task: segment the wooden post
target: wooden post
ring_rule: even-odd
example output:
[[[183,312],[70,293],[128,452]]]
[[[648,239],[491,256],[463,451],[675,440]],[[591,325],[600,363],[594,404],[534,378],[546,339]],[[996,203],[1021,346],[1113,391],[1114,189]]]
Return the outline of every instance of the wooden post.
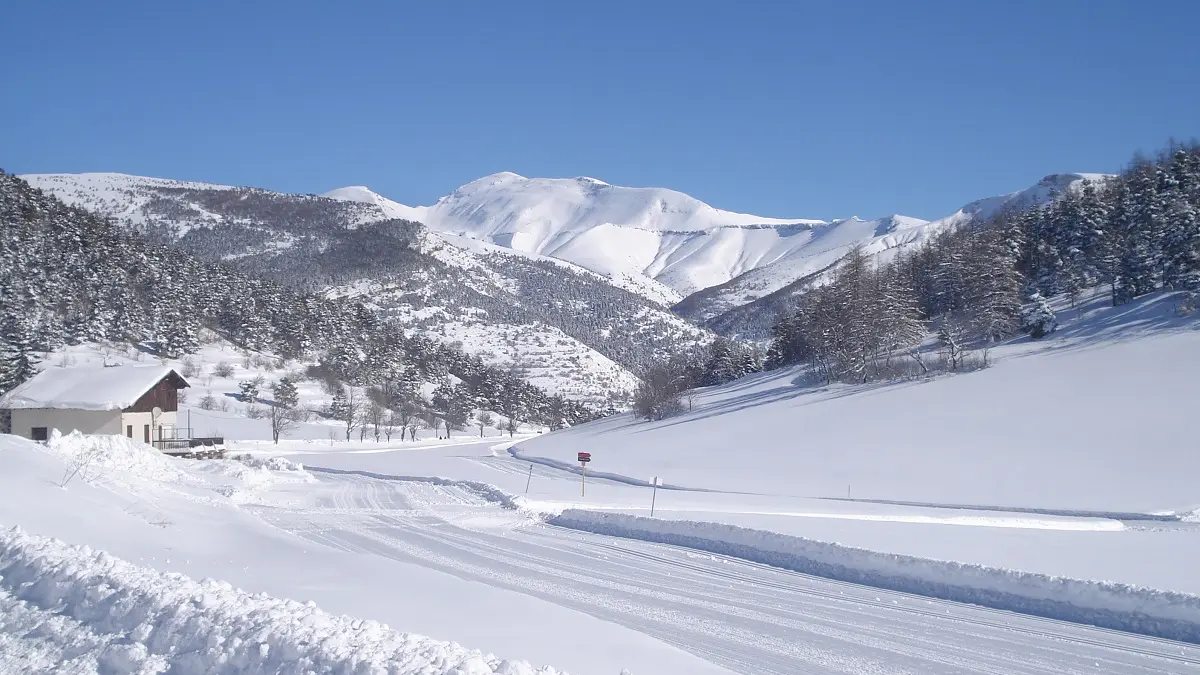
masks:
[[[659,479],[656,475],[653,480],[652,501],[650,516],[653,518],[655,509],[657,487],[659,483]]]
[[[534,464],[530,463],[529,472],[527,480],[527,484],[525,494],[529,493],[533,469],[533,465]]]

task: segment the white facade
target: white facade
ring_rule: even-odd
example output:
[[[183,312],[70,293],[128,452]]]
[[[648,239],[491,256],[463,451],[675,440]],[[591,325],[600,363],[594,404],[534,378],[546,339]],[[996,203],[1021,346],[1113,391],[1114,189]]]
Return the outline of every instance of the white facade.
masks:
[[[139,442],[145,442],[148,434],[151,441],[174,437],[177,417],[175,411],[163,411],[155,421],[151,413],[138,413],[115,411],[92,411],[88,410],[39,408],[41,409],[16,409],[11,411],[11,433],[26,438],[35,439],[34,429],[46,429],[46,438],[55,428],[64,434],[77,430],[85,434],[104,434],[123,435]]]
[[[113,432],[128,436],[136,441],[145,442],[148,426],[151,441],[174,437],[176,424],[176,411],[163,411],[155,421],[151,413],[145,413],[125,412],[121,414],[119,431]]]

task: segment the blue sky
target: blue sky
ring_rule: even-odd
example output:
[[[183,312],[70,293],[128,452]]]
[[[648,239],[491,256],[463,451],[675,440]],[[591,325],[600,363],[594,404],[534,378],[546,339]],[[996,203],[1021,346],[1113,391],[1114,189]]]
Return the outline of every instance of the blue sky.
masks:
[[[1200,137],[1200,43],[1194,38],[1200,7],[1195,1],[883,2],[606,2],[150,3],[65,1],[9,3],[0,31],[6,62],[0,70],[0,167],[13,172],[113,171],[308,192],[361,183],[406,204],[428,203],[473,178],[505,169],[529,176],[594,176],[615,184],[674,187],[724,209],[791,217],[871,217],[897,212],[929,219],[947,214],[969,200],[1025,187],[1052,171],[1118,171],[1136,150],[1154,151],[1169,139]]]

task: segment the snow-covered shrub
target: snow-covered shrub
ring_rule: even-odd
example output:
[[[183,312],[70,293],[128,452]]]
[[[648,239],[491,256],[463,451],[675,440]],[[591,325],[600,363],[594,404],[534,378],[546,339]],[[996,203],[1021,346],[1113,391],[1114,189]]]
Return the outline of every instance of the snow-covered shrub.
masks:
[[[212,374],[221,378],[231,378],[234,374],[234,369],[232,365],[223,361],[216,364],[213,369]]]
[[[183,358],[180,363],[181,364],[180,375],[186,379],[193,378],[200,374],[200,367],[196,360],[192,357],[188,356]]]
[[[260,392],[264,379],[260,376],[253,379],[239,382],[240,398],[243,402],[253,403],[257,398]]]
[[[1055,331],[1058,325],[1055,315],[1046,299],[1036,292],[1030,298],[1030,303],[1023,308],[1021,316],[1021,329],[1035,339],[1039,339]]]
[[[1196,312],[1200,301],[1200,292],[1188,292],[1183,294],[1176,308],[1176,312],[1178,316],[1185,317],[1189,316]]]

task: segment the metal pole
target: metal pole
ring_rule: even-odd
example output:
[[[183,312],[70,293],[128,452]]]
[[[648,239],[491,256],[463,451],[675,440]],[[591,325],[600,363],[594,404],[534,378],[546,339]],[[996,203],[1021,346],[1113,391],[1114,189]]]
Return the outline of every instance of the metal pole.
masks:
[[[531,463],[529,468],[529,472],[527,480],[527,484],[525,494],[529,493],[533,469],[533,464]]]
[[[658,484],[658,477],[655,475],[654,480],[652,495],[652,503],[650,515],[652,517],[654,516],[656,497],[657,488]]]
[[[586,492],[586,463],[581,463],[581,497],[584,497]]]

